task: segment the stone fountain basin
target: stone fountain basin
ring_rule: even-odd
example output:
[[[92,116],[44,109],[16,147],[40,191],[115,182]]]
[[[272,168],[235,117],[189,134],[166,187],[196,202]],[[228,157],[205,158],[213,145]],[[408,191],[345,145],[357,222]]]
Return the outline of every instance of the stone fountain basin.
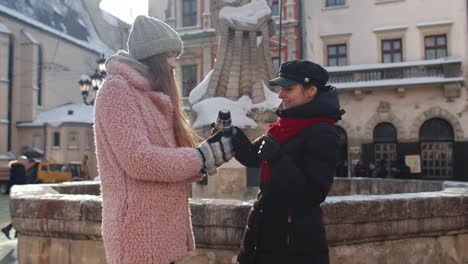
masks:
[[[330,196],[322,205],[332,263],[468,263],[468,183],[456,182],[355,178],[350,179],[336,179]],[[10,207],[12,222],[18,233],[19,263],[106,263],[101,233],[101,211],[102,199],[99,195],[100,191],[99,182],[74,182],[72,183],[15,186],[12,190]],[[197,249],[179,263],[232,263],[244,230],[247,214],[253,201],[191,198],[190,203],[195,237]]]

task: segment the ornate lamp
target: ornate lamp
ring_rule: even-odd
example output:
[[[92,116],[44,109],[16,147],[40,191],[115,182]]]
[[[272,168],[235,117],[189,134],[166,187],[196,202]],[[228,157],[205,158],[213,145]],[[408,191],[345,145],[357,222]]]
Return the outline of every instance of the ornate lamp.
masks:
[[[83,100],[86,105],[90,105],[94,104],[94,98],[93,100],[89,102],[87,101],[90,89],[92,84],[91,79],[88,75],[82,75],[78,83],[79,83],[81,92],[82,94]]]
[[[106,60],[103,54],[97,61],[97,68],[94,73],[90,76],[86,75],[82,75],[79,81],[80,89],[82,94],[83,100],[86,105],[93,105],[95,100],[96,93],[99,89],[103,81],[107,74],[105,67],[105,62]],[[92,101],[88,101],[91,87],[94,94]]]

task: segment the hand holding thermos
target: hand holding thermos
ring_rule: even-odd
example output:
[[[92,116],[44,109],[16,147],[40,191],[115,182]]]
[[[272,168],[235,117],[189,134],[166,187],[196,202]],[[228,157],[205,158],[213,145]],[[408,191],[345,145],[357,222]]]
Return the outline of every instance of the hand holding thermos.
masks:
[[[233,149],[231,139],[232,128],[230,112],[227,110],[222,110],[218,112],[218,117],[216,121],[213,126],[212,135],[206,140],[201,143],[197,148],[199,154],[203,162],[203,167],[201,171],[210,175],[215,174],[217,168],[226,162],[230,160],[233,156]]]

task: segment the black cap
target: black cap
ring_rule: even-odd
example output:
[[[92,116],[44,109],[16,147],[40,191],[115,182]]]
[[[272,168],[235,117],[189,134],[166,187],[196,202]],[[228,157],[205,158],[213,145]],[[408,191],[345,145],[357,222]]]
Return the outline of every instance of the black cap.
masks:
[[[304,60],[292,60],[294,61],[289,61],[282,64],[279,71],[279,76],[269,81],[269,86],[279,86],[288,87],[293,85],[299,83],[306,85],[313,85],[320,89],[326,89],[325,86],[329,79],[329,75],[327,71],[320,65],[310,61]]]

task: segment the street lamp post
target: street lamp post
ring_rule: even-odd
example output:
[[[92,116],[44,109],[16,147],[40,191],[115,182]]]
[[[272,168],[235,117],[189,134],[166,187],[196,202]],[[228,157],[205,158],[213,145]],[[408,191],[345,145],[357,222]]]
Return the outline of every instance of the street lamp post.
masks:
[[[79,81],[80,88],[84,103],[87,105],[94,105],[96,94],[102,84],[103,81],[107,74],[105,70],[105,59],[103,54],[97,61],[98,66],[94,73],[90,76],[86,75],[82,75]],[[90,93],[92,87],[93,99],[90,101],[88,101]]]

